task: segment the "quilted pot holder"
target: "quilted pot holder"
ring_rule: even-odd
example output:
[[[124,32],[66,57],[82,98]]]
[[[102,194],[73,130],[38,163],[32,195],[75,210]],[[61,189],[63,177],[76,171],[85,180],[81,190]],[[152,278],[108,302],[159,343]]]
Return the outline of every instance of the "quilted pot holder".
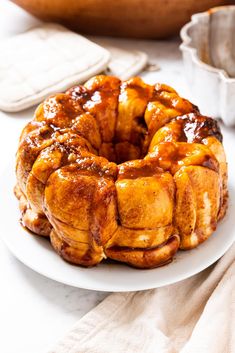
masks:
[[[147,55],[143,52],[139,51],[133,51],[125,50],[120,48],[109,46],[103,45],[109,51],[111,55],[111,59],[105,72],[106,74],[116,76],[123,80],[129,79],[131,77],[136,75],[146,67],[148,59]]]
[[[108,74],[118,76],[122,79],[126,79],[136,74],[146,66],[147,60],[147,55],[139,51],[129,51],[118,48],[108,46],[105,48],[71,31],[60,25],[51,23],[49,24],[43,24],[28,31],[5,40],[0,43],[0,110],[11,112],[19,111],[27,108],[39,103],[49,95],[59,91],[63,91],[76,84],[82,83],[94,75],[102,72]]]
[[[110,53],[105,49],[99,46],[83,37],[68,30],[62,26],[55,24],[42,24],[41,26],[31,29],[24,33],[15,36],[5,40],[0,43],[0,109],[12,112],[22,110],[38,103],[46,97],[54,92],[63,91],[75,84],[82,82],[105,69],[110,59]]]

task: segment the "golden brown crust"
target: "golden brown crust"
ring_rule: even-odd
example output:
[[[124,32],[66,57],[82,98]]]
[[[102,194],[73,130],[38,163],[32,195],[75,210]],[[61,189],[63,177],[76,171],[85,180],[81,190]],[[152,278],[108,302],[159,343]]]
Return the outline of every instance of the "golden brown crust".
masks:
[[[216,121],[201,115],[197,107],[179,96],[175,90],[165,84],[148,85],[136,77],[122,83],[118,78],[100,75],[91,79],[83,86],[76,86],[67,91],[50,97],[37,108],[33,121],[26,125],[21,135],[17,155],[16,165],[17,185],[15,192],[19,200],[23,224],[36,234],[50,236],[53,247],[66,261],[83,266],[95,265],[107,257],[140,268],[152,268],[170,262],[178,248],[191,249],[207,239],[215,229],[219,220],[225,216],[228,195],[227,186],[227,165],[222,143],[222,136]]]
[[[153,93],[151,100],[149,101],[144,114],[144,118],[148,128],[148,133],[145,138],[145,145],[146,151],[155,133],[163,126],[168,123],[173,119],[179,116],[189,113],[194,112],[197,114],[199,114],[198,108],[191,103],[187,100],[179,96],[174,90],[170,90],[169,86],[157,84]]]
[[[19,207],[21,214],[21,224],[32,232],[39,235],[47,237],[49,236],[52,229],[52,227],[45,215],[33,211],[27,200],[25,196],[21,191],[18,185],[15,186],[14,191],[15,195],[19,201]]]
[[[218,172],[219,170],[219,163],[214,155],[210,149],[206,146],[202,144],[197,144],[195,143],[191,144],[183,142],[161,142],[153,146],[151,144],[149,153],[145,158],[145,160],[154,160],[160,168],[164,170],[169,171],[174,175],[178,170],[184,166],[193,165],[200,165],[207,168],[214,170]]]
[[[211,169],[200,166],[189,166],[180,169],[174,176],[177,191],[176,194],[174,218],[174,226],[181,238],[180,249],[190,249],[195,247],[207,239],[216,228],[218,215],[220,204],[220,185],[219,174]]]
[[[115,247],[106,249],[106,255],[110,258],[119,261],[124,262],[132,266],[143,269],[148,268],[152,268],[165,265],[172,261],[173,257],[177,251],[179,246],[180,240],[179,235],[172,235],[167,241],[160,246],[150,249],[129,248]]]
[[[140,78],[136,77],[122,83],[120,90],[118,109],[118,114],[116,127],[115,142],[121,142],[126,141],[139,147],[147,131],[145,122],[144,121],[144,113],[149,100],[153,93],[153,86],[148,85],[143,82]],[[128,160],[128,149],[127,152],[126,160]]]
[[[51,230],[50,237],[51,243],[56,252],[65,260],[71,263],[78,265],[87,267],[96,265],[98,263],[102,260],[104,256],[102,250],[95,251],[91,245],[86,243],[78,243],[70,245],[64,241],[56,234],[55,230]]]

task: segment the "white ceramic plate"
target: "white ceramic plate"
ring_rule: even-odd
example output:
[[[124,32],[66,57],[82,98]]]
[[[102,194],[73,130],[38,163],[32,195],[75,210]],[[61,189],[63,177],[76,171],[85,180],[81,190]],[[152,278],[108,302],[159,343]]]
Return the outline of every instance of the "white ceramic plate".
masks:
[[[47,239],[32,235],[21,227],[19,222],[20,214],[18,208],[18,202],[13,194],[13,188],[15,183],[14,170],[12,164],[0,178],[1,197],[0,208],[1,222],[0,233],[2,238],[12,253],[21,261],[26,265],[37,272],[47,277],[62,283],[77,287],[95,290],[106,291],[129,291],[150,289],[173,283],[182,280],[199,272],[213,263],[223,255],[232,244],[235,239],[234,219],[235,211],[235,205],[230,203],[229,210],[224,220],[220,223],[216,232],[204,243],[197,248],[193,250],[185,252],[179,251],[176,255],[172,263],[163,267],[149,270],[138,270],[119,263],[102,263],[95,267],[87,269],[79,267],[69,264],[64,261],[55,253]],[[230,185],[230,199],[235,200],[235,189],[234,185]]]

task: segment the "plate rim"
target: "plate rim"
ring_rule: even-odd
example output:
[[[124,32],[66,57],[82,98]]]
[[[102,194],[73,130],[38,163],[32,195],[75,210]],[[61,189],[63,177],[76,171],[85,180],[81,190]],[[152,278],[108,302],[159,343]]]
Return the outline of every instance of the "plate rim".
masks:
[[[105,283],[100,286],[95,284],[91,285],[86,285],[83,283],[79,284],[74,280],[65,278],[61,279],[55,271],[54,275],[51,271],[47,272],[34,262],[32,263],[23,257],[24,254],[18,249],[12,246],[12,242],[8,240],[8,237],[3,235],[4,225],[0,230],[0,237],[5,245],[16,258],[27,267],[45,277],[53,280],[59,283],[62,283],[73,287],[106,292],[128,292],[139,291],[157,288],[176,283],[184,280],[193,276],[207,268],[217,261],[225,254],[235,241],[235,230],[227,242],[221,243],[224,245],[216,252],[215,256],[211,256],[208,260],[201,263],[194,268],[188,267],[183,274],[180,273],[174,276],[174,280],[167,277],[159,283],[156,275],[156,280],[151,281],[151,283],[143,283],[132,285],[131,288],[124,288],[123,285],[118,288],[110,286]],[[5,170],[5,172],[1,173],[0,180],[5,180],[6,176],[9,180],[10,187],[7,187],[8,191],[11,187],[8,203],[14,197],[13,192],[13,172],[8,172],[14,170],[10,164]],[[200,252],[200,248],[204,246],[210,241],[211,242],[216,235],[214,232],[207,241],[206,241],[198,247],[188,251]],[[234,185],[229,184],[230,188],[229,189],[230,196],[234,193],[235,195],[235,190]],[[217,229],[223,225],[226,221],[228,214],[226,214],[224,219],[219,222]],[[136,271],[157,271],[158,267],[154,269],[149,269],[145,270],[139,269],[133,269]],[[171,266],[177,259],[177,253],[172,262],[168,265],[161,267]],[[58,259],[63,262],[64,260],[59,257],[59,255],[55,254],[52,248],[53,254],[57,255]],[[18,210],[18,200],[15,199],[15,205]],[[17,222],[19,227],[21,227],[18,219],[13,222]],[[119,264],[115,265],[120,266],[127,267],[127,265]],[[231,209],[231,202],[231,198],[229,198],[229,205]],[[35,235],[36,239],[38,236],[41,242],[40,236]],[[81,267],[77,266],[78,272]],[[5,207],[0,205],[0,209]],[[89,271],[89,268],[84,270]],[[75,266],[70,264],[69,265],[74,267]],[[4,198],[2,204],[4,203]],[[46,239],[43,239],[44,242]]]

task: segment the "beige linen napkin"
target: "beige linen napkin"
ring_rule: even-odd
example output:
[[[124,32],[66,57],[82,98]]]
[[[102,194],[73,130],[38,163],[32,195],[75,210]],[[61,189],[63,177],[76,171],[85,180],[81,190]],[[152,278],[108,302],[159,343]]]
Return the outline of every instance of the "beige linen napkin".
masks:
[[[58,344],[50,353],[176,353],[230,353],[235,352],[235,243],[230,249],[218,262],[202,272],[186,280],[162,288],[140,292],[118,293],[112,294],[94,309],[82,318],[73,328]]]

